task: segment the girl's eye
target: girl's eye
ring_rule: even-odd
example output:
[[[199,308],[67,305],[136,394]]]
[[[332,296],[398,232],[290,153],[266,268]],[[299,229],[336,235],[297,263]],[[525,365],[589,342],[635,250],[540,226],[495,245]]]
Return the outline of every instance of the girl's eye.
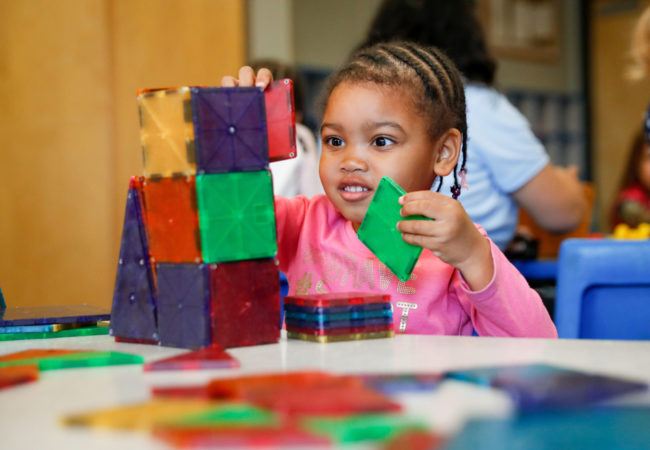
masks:
[[[395,144],[395,141],[387,137],[383,136],[378,136],[380,137],[375,138],[374,143],[377,147],[384,147]]]
[[[335,147],[342,147],[344,144],[344,140],[339,137],[334,136],[330,136],[325,138],[324,141],[328,146]]]

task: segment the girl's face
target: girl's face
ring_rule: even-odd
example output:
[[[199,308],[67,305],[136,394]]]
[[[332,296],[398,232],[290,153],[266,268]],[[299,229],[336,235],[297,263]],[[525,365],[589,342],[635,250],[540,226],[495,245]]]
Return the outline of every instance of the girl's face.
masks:
[[[638,174],[639,180],[645,189],[650,190],[650,145],[646,142],[642,151],[642,154],[639,161]]]
[[[429,135],[427,119],[417,112],[410,99],[401,89],[380,86],[375,84],[343,82],[334,89],[328,100],[321,129],[322,153],[320,164],[320,177],[326,194],[340,213],[356,227],[361,223],[380,180],[384,176],[389,176],[407,191],[429,190],[435,178],[436,160],[441,141],[435,143]]]

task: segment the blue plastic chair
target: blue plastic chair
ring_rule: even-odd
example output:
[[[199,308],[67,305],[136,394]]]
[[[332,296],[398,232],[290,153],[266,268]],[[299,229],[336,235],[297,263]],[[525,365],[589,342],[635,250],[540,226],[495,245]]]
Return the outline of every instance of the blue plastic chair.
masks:
[[[560,338],[622,339],[631,340],[650,339],[650,241],[634,241],[575,239],[570,239],[562,242],[559,257],[555,312],[555,321]]]

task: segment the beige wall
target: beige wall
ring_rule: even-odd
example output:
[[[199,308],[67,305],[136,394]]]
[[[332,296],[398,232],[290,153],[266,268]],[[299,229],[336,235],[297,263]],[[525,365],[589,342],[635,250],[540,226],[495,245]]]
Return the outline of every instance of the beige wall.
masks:
[[[135,92],[137,88],[186,84],[216,84],[223,73],[233,73],[244,60],[245,26],[243,0],[25,0],[0,2],[0,181],[0,284],[9,305],[66,304],[85,303],[110,306],[128,176],[141,172]]]

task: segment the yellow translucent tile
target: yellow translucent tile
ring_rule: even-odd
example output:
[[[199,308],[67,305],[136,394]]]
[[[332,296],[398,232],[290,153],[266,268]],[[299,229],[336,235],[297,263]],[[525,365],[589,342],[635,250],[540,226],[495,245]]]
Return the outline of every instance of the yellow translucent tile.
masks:
[[[140,94],[137,99],[140,113],[140,135],[143,152],[144,168],[144,175],[148,177],[155,176],[192,175],[196,173],[194,138],[194,133],[191,110],[191,96],[189,87],[149,91]]]

